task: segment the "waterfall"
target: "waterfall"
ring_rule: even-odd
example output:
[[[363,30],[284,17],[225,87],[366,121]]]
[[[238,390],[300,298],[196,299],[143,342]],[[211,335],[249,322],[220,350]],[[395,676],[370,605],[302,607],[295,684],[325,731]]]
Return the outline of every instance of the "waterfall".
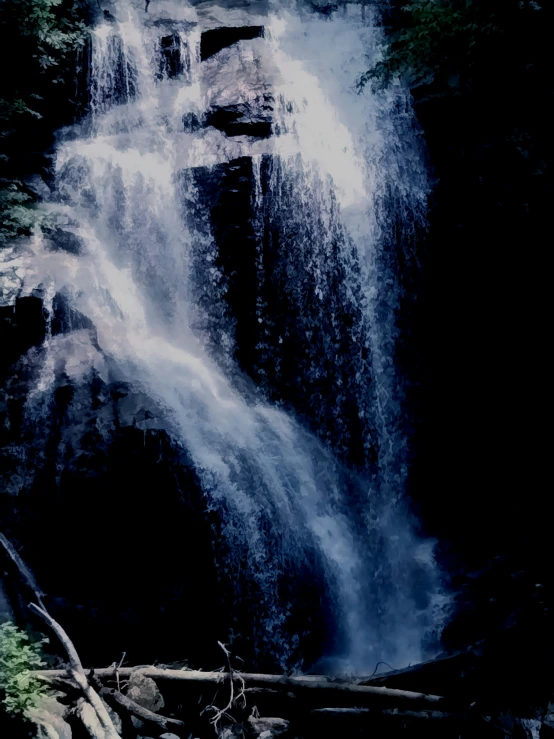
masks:
[[[89,114],[84,121],[60,133],[56,157],[56,187],[44,211],[63,221],[81,246],[78,254],[49,249],[46,238],[37,231],[30,246],[36,278],[51,297],[62,292],[74,312],[95,328],[45,338],[46,355],[27,406],[45,414],[59,364],[74,383],[85,381],[91,368],[107,381],[123,378],[153,400],[162,426],[189,455],[209,506],[221,522],[221,538],[213,545],[220,578],[231,595],[228,607],[246,599],[249,621],[235,627],[250,632],[256,649],[272,655],[284,666],[298,665],[302,637],[292,619],[295,577],[323,579],[336,632],[327,655],[354,672],[372,671],[380,659],[399,666],[421,659],[424,639],[435,626],[439,587],[430,542],[417,540],[403,497],[407,468],[400,386],[394,367],[398,298],[392,230],[410,235],[425,213],[426,179],[414,139],[409,100],[400,85],[358,96],[354,85],[383,43],[372,6],[346,4],[329,17],[275,4],[252,12],[215,7],[204,11],[176,1],[151,3],[146,15],[141,1],[120,0],[113,20],[92,29]],[[230,41],[216,29],[257,28]]]

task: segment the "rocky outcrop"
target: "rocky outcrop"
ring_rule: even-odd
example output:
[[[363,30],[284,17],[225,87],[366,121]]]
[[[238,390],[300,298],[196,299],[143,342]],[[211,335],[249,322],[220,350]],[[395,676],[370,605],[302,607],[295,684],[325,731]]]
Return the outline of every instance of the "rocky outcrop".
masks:
[[[200,51],[202,62],[223,49],[232,45],[242,40],[247,40],[265,36],[263,26],[243,26],[241,27],[224,27],[211,29],[203,32],[201,38],[201,44]]]
[[[208,112],[205,119],[206,125],[215,127],[230,136],[244,135],[259,138],[268,138],[272,132],[273,95],[266,93],[260,98],[256,98],[251,102],[212,108]]]
[[[324,202],[317,202],[316,190],[323,191],[326,183],[313,181],[308,174],[286,166],[279,156],[263,155],[257,169],[249,156],[207,168],[198,168],[182,174],[184,181],[193,180],[195,199],[187,200],[185,210],[194,244],[195,299],[205,307],[216,354],[221,355],[221,330],[233,331],[234,358],[273,400],[293,408],[323,440],[333,440],[334,448],[350,462],[370,466],[375,463],[374,450],[368,442],[374,435],[372,420],[364,412],[370,368],[370,351],[361,313],[362,297],[346,289],[345,269],[358,270],[355,251],[341,225],[336,204],[331,201],[329,226],[324,226]],[[311,195],[314,206],[311,211],[299,208],[295,197],[296,187]],[[216,254],[205,252],[203,225],[210,223]],[[221,279],[210,280],[209,269],[220,269]],[[319,264],[319,277],[316,281],[309,264]]]
[[[159,38],[159,66],[158,79],[168,78],[169,79],[176,78],[184,74],[190,74],[190,50],[185,40],[184,42],[178,32]]]
[[[252,733],[252,735],[258,739],[275,739],[280,736],[284,735],[289,731],[290,725],[288,721],[280,718],[264,717],[257,717],[251,716],[248,720],[248,726]]]
[[[219,129],[229,136],[237,136],[242,135],[263,138],[269,137],[273,132],[275,102],[273,88],[278,74],[271,59],[267,54],[266,43],[263,38],[256,38],[251,41],[242,41],[220,51],[202,64],[202,79],[207,101],[204,124]]]
[[[136,672],[131,675],[126,693],[127,697],[144,708],[156,713],[165,706],[165,702],[161,693],[155,681],[139,672]]]

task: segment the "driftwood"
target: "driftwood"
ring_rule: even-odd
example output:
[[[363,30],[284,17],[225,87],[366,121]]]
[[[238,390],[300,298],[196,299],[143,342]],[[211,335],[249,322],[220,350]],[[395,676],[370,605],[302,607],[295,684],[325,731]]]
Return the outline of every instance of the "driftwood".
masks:
[[[171,729],[182,728],[185,726],[184,722],[157,714],[141,706],[115,689],[109,688],[103,688],[100,693],[101,697],[105,698],[107,702],[115,703],[117,707],[125,709],[127,712],[146,723],[153,724],[167,732],[171,731]]]
[[[231,664],[231,654],[221,642],[218,643],[225,655],[228,668],[230,694],[228,703],[224,708],[220,709],[213,705],[208,706],[207,710],[215,711],[215,714],[210,721],[218,733],[219,722],[225,717],[229,717],[229,711],[232,710],[235,702],[242,698],[243,708],[246,707],[246,698],[244,693],[245,687],[244,679],[240,676],[236,676]],[[240,691],[237,697],[235,697],[234,684],[236,678],[240,684]]]
[[[84,699],[78,703],[77,712],[86,728],[93,739],[121,739],[103,702],[93,687],[89,684],[75,647],[64,630],[50,615],[46,609],[42,599],[44,594],[37,584],[31,572],[9,540],[0,532],[0,545],[4,550],[17,569],[24,583],[33,593],[36,603],[29,604],[29,609],[43,620],[57,636],[65,650],[69,661],[68,673],[72,680],[80,690]],[[57,684],[60,685],[60,679],[64,680],[65,675],[59,675]]]
[[[421,719],[443,721],[458,721],[463,720],[464,715],[460,714],[436,711],[414,711],[394,709],[385,709],[379,710],[367,708],[320,708],[311,710],[312,715],[323,717],[341,718],[356,717],[367,717],[372,719],[378,717],[396,718],[404,720],[411,719]]]
[[[106,739],[121,739],[113,724],[112,720],[101,698],[88,681],[76,650],[73,644],[61,626],[43,609],[34,604],[30,604],[29,608],[37,615],[44,620],[56,635],[67,653],[69,663],[68,672],[71,678],[81,690],[84,697],[95,713],[99,724],[104,734]],[[83,720],[92,736],[97,739],[98,734],[93,732],[91,727]],[[88,709],[83,708],[82,715],[87,717],[93,715]],[[94,723],[92,718],[88,723]]]
[[[250,687],[260,687],[269,686],[288,689],[316,690],[354,694],[360,698],[390,699],[415,703],[439,704],[445,699],[440,696],[375,686],[361,685],[343,680],[324,676],[301,675],[297,676],[259,674],[235,672],[232,677],[242,681]],[[225,673],[167,669],[153,667],[119,668],[119,677],[128,677],[137,671],[146,676],[155,679],[178,681],[201,684],[221,684],[229,680],[229,675]],[[45,679],[64,676],[64,670],[41,670],[32,673]],[[114,668],[94,668],[94,675],[100,678],[114,678]]]
[[[402,689],[409,674],[418,672],[423,682],[433,682],[432,671],[439,669],[432,663],[369,678],[337,678],[314,675],[274,675],[238,672],[232,668],[229,651],[220,643],[226,657],[227,672],[206,672],[157,666],[122,667],[125,653],[119,663],[107,668],[85,670],[73,644],[64,630],[49,614],[42,601],[43,594],[29,570],[11,543],[0,533],[0,546],[18,570],[23,581],[33,593],[38,604],[29,604],[30,610],[44,621],[57,636],[67,655],[67,669],[31,671],[33,675],[64,691],[74,703],[74,710],[92,739],[122,739],[110,714],[111,708],[123,709],[128,723],[131,715],[149,725],[152,736],[185,729],[182,721],[157,714],[145,708],[120,692],[120,680],[137,673],[156,680],[167,680],[195,686],[221,685],[229,687],[229,699],[225,708],[206,707],[216,712],[211,721],[217,730],[221,719],[235,720],[231,713],[242,700],[241,711],[246,708],[246,695],[250,693],[265,693],[296,698],[296,693],[315,691],[311,709],[306,712],[316,720],[336,719],[369,722],[381,720],[451,722],[465,723],[473,717],[471,713],[450,712],[451,703],[434,692],[431,684],[425,692]],[[285,719],[262,719],[254,715],[250,724],[272,721],[281,728],[289,725]],[[345,704],[356,707],[317,707],[326,704],[329,697],[340,706]],[[453,674],[460,670],[462,658],[453,663]],[[382,683],[391,679],[398,687],[390,687]]]

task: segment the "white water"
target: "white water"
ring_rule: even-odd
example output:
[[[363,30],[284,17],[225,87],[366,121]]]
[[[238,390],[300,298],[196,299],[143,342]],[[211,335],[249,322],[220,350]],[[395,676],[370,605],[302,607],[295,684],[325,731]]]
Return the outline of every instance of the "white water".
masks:
[[[397,385],[392,364],[396,295],[393,277],[382,272],[379,250],[387,223],[382,213],[384,196],[392,182],[408,226],[425,207],[425,177],[416,153],[408,148],[412,163],[406,168],[406,149],[398,132],[410,112],[403,91],[397,87],[380,95],[355,93],[355,82],[377,52],[380,36],[370,9],[352,4],[328,20],[293,9],[275,9],[263,20],[267,38],[241,42],[201,64],[199,57],[200,26],[179,31],[188,61],[179,79],[159,79],[155,49],[162,31],[150,21],[162,16],[195,22],[196,12],[184,3],[152,3],[147,18],[141,3],[123,0],[117,4],[117,23],[96,27],[92,52],[90,120],[59,146],[57,157],[57,202],[48,207],[66,216],[85,245],[84,254],[76,257],[44,252],[40,236],[34,238],[35,266],[44,281],[71,294],[72,306],[93,320],[101,349],[123,377],[142,389],[162,407],[165,426],[189,452],[211,506],[223,516],[227,550],[246,558],[249,575],[260,589],[258,648],[274,654],[286,664],[293,650],[287,627],[287,605],[279,601],[278,584],[290,561],[301,563],[314,545],[333,592],[334,616],[344,635],[341,657],[348,669],[365,672],[384,659],[396,667],[421,659],[421,642],[434,617],[429,600],[414,598],[415,578],[419,576],[422,590],[433,593],[437,588],[430,545],[416,541],[400,503],[406,474]],[[361,265],[362,297],[374,382],[367,394],[367,412],[374,415],[380,452],[379,475],[362,485],[363,511],[351,514],[340,467],[331,453],[282,411],[240,394],[209,354],[207,337],[196,331],[200,309],[194,303],[190,272],[194,241],[183,222],[179,174],[191,166],[208,166],[242,156],[252,156],[256,167],[265,152],[280,156],[281,168],[298,180],[298,213],[318,207],[325,225],[333,192]],[[183,132],[182,115],[191,112],[201,114],[210,104],[232,102],[238,88],[247,98],[262,79],[269,79],[279,108],[280,135],[264,140],[227,136],[212,128],[191,134]],[[91,364],[108,376],[105,360],[80,336],[49,339],[49,356],[36,392],[45,393],[53,381],[53,365],[64,354],[68,374],[78,378]],[[222,578],[234,579],[233,556],[219,560]],[[318,277],[318,248],[326,249],[322,240],[308,266]],[[269,188],[280,187],[275,177]]]

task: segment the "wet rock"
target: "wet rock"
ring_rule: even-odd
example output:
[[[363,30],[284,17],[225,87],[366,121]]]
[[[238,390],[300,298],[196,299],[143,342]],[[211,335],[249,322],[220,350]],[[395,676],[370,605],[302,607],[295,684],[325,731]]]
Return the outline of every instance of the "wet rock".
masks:
[[[272,739],[284,735],[289,729],[289,722],[283,719],[274,717],[258,717],[258,718],[251,716],[248,720],[248,724],[253,736],[257,737],[257,739]]]
[[[47,247],[52,251],[65,251],[74,255],[78,255],[82,253],[83,249],[83,244],[82,239],[70,230],[55,226],[57,227],[43,229],[46,237]]]
[[[230,136],[245,135],[262,138],[270,137],[272,130],[272,114],[273,108],[270,103],[271,96],[267,95],[256,99],[251,103],[245,103],[217,108],[208,111],[206,118],[206,124],[214,127]]]
[[[319,13],[325,16],[330,16],[338,10],[338,4],[321,2],[321,0],[318,2],[309,2],[310,6],[314,12]]]
[[[243,726],[240,724],[234,724],[234,725],[224,728],[220,736],[220,739],[243,739],[244,735]]]
[[[525,733],[526,739],[539,739],[541,732],[541,722],[536,719],[521,719],[520,723],[521,727]]]
[[[198,131],[202,128],[203,124],[199,117],[193,112],[189,112],[184,114],[182,119],[183,123],[183,129],[185,133],[194,133]]]
[[[159,41],[159,67],[158,78],[161,79],[167,78],[172,79],[181,76],[182,74],[190,72],[190,56],[188,46],[182,42],[180,35],[177,32],[169,35],[161,37]]]
[[[94,328],[92,321],[81,313],[72,308],[66,295],[62,293],[57,293],[54,298],[52,307],[51,324],[51,332],[52,336],[68,333],[83,329],[93,330]]]
[[[6,370],[33,346],[39,346],[44,340],[47,330],[47,318],[43,306],[43,302],[40,297],[31,295],[23,298],[16,297],[12,303],[4,304],[0,303],[0,344],[2,351],[0,362],[0,372]]]
[[[550,727],[554,730],[554,703],[550,702],[546,710],[546,713],[543,718],[543,723]]]
[[[13,247],[6,247],[0,251],[0,308],[14,305],[22,290],[25,276],[28,268],[28,259]]]
[[[271,135],[275,103],[273,89],[278,73],[262,39],[258,39],[248,44],[242,42],[221,52],[203,65],[203,74],[202,83],[207,95],[207,103],[205,124],[221,130],[228,136],[247,135],[264,138]]]
[[[153,712],[157,712],[164,707],[165,701],[154,680],[140,673],[133,673],[130,678],[129,685],[126,696],[143,707]]]
[[[36,174],[24,179],[24,183],[27,189],[37,198],[41,200],[47,200],[51,194],[51,190],[40,175]]]
[[[201,40],[201,60],[203,61],[214,55],[223,49],[232,45],[242,40],[248,40],[264,36],[264,30],[263,26],[244,26],[242,27],[223,27],[208,30],[202,33]]]
[[[149,18],[145,20],[145,26],[157,28],[169,31],[189,31],[194,28],[199,24],[195,21],[163,17],[152,19]]]

